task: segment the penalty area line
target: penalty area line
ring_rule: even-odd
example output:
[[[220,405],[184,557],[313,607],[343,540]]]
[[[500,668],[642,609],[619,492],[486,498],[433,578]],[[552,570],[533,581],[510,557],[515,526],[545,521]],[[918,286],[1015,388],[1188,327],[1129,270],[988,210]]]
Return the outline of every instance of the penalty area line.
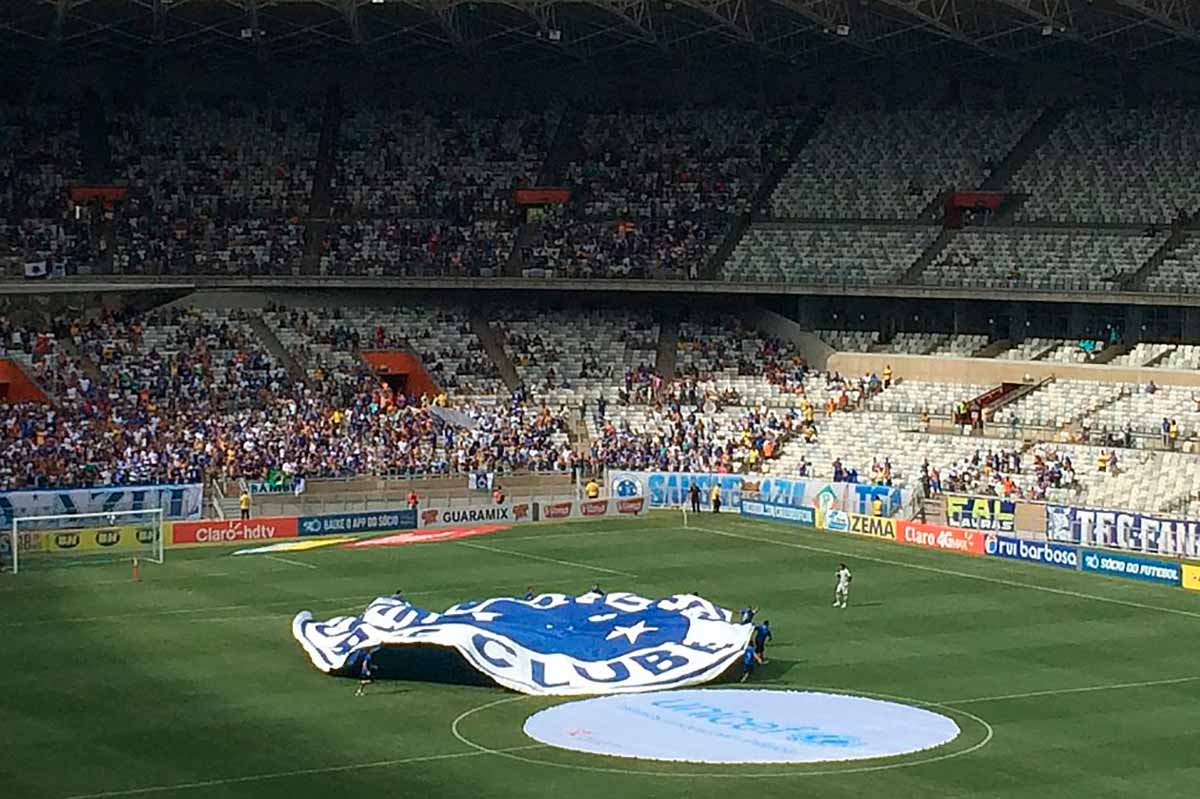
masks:
[[[318,567],[314,565],[310,564],[273,555],[268,554],[263,557],[271,560],[295,566],[316,570]]]
[[[71,795],[62,799],[106,799],[110,797],[136,796],[167,792],[258,782],[302,776],[325,774],[389,767],[413,763],[420,763],[479,756],[490,752],[473,750],[467,751],[352,764],[310,768],[183,783]],[[501,753],[543,748],[543,743],[492,750],[496,753]]]
[[[510,550],[469,542],[459,541],[455,543],[459,546],[511,556],[551,563],[592,571],[597,571],[630,578],[637,578],[635,574],[599,566],[564,560],[557,559],[529,553]]]
[[[1022,693],[952,700],[939,702],[939,704],[952,706],[1051,696],[1130,689],[1181,684],[1200,681],[1200,676],[1187,677],[1137,682],[1123,683],[1037,691]]]
[[[887,558],[853,553],[840,550],[725,531],[695,526],[680,529],[694,530],[725,537],[817,552],[865,561],[886,564],[914,570],[963,578],[1016,588],[1020,588],[1121,606],[1172,614],[1200,620],[1200,612],[1196,612],[1119,599],[1041,585],[920,564]]]

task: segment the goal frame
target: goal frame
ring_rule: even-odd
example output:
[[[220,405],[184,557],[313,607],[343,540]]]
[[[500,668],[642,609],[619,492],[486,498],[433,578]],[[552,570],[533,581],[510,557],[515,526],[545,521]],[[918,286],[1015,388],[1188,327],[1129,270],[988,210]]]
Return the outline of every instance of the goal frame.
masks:
[[[11,558],[10,571],[15,575],[20,572],[20,536],[32,532],[62,532],[73,528],[88,529],[121,526],[121,520],[136,517],[144,519],[149,515],[148,523],[156,527],[157,531],[156,541],[149,553],[135,552],[129,554],[129,559],[141,559],[161,565],[165,559],[165,514],[161,506],[136,510],[122,510],[69,514],[54,514],[30,516],[14,516],[8,530]],[[49,524],[56,522],[67,524]],[[95,523],[88,524],[89,520]]]

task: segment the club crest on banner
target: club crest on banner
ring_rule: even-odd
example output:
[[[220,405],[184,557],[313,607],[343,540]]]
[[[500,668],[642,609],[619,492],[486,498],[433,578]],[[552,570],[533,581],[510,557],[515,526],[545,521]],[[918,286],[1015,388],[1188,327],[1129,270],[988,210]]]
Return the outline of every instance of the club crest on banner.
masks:
[[[739,658],[754,628],[734,623],[731,613],[698,596],[684,594],[653,600],[630,593],[588,594],[576,597],[564,594],[542,594],[527,600],[504,597],[460,603],[441,613],[428,611],[397,598],[376,598],[360,616],[345,616],[318,623],[307,611],[295,616],[292,632],[316,668],[331,674],[351,670],[363,653],[379,646],[431,644],[456,648],[469,664],[502,686],[527,694],[572,695],[636,692],[703,683],[719,675]]]

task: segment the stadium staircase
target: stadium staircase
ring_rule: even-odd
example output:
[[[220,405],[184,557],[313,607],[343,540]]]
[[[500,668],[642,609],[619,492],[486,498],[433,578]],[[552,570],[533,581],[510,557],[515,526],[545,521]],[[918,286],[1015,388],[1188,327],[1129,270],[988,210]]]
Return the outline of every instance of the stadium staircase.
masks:
[[[957,231],[947,228],[943,228],[935,239],[923,250],[921,254],[905,271],[897,282],[902,285],[920,284],[924,270],[938,258],[940,257],[946,248],[953,239]]]
[[[672,310],[667,312],[665,318],[660,319],[659,336],[656,355],[655,368],[663,379],[664,386],[674,378],[677,364],[679,333],[679,319],[677,313]]]
[[[555,187],[564,185],[567,167],[572,161],[583,156],[583,150],[578,138],[584,119],[584,114],[568,110],[562,116],[538,176],[538,186],[543,187]]]
[[[783,156],[773,166],[757,190],[751,202],[751,214],[756,221],[770,216],[765,212],[776,189],[800,153],[824,121],[826,111],[826,107],[819,107],[811,110],[795,130]]]
[[[975,353],[972,357],[981,358],[994,358],[1004,352],[1012,348],[1013,344],[1011,340],[1007,339],[999,339],[988,344]]]
[[[1063,104],[1057,103],[1044,109],[1042,113],[1024,133],[1006,156],[994,169],[979,187],[979,191],[1004,191],[1008,186],[1012,178],[1036,150],[1046,143],[1058,125],[1066,115],[1068,108]]]
[[[725,264],[735,250],[754,220],[762,220],[771,216],[767,212],[771,197],[799,154],[822,124],[825,114],[825,107],[812,109],[795,130],[782,157],[776,161],[756,191],[751,201],[750,212],[739,214],[733,218],[721,243],[700,273],[702,280],[719,280]]]
[[[301,264],[302,274],[315,274],[319,272],[322,250],[331,222],[330,216],[332,208],[332,184],[336,169],[337,143],[342,113],[340,89],[335,83],[326,93],[313,182],[305,231],[305,247]]]
[[[584,120],[584,114],[574,111],[566,111],[560,121],[537,178],[537,185],[541,187],[557,187],[565,184],[567,168],[571,161],[584,155],[579,140],[579,132]],[[541,225],[535,222],[525,222],[518,226],[512,251],[504,266],[503,272],[506,277],[520,277],[525,265],[522,253],[536,241]]]
[[[520,384],[520,380],[513,363],[496,335],[495,331],[479,309],[473,309],[470,313],[470,325],[483,348],[497,368],[500,376],[510,391],[515,390]]]
[[[1124,278],[1120,285],[1120,290],[1127,291],[1144,291],[1147,279],[1156,272],[1161,265],[1186,239],[1186,228],[1182,225],[1174,225],[1170,235],[1138,269]]]
[[[700,278],[704,280],[719,280],[725,263],[735,250],[751,224],[751,214],[742,213],[733,218],[720,245],[700,272]]]
[[[1088,363],[1098,365],[1109,363],[1118,357],[1126,354],[1132,350],[1132,346],[1127,344],[1118,344],[1105,347],[1102,351],[1095,355]]]
[[[247,315],[246,322],[253,331],[259,342],[278,362],[284,365],[293,381],[303,381],[307,375],[305,366],[299,363],[295,356],[285,348],[272,329],[258,313]]]

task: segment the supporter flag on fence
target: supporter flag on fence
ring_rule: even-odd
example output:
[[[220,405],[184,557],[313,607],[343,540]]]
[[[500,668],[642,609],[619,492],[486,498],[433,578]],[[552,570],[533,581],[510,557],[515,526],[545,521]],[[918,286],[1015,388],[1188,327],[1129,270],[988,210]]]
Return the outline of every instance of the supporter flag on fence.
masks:
[[[477,472],[468,475],[468,486],[470,490],[485,492],[491,491],[494,486],[494,472]]]
[[[49,276],[49,270],[47,262],[44,260],[39,261],[27,261],[25,264],[24,273],[26,278],[45,278]]]
[[[590,593],[579,596],[551,593],[525,600],[505,597],[463,602],[437,614],[394,597],[376,598],[360,616],[342,616],[319,623],[306,611],[293,618],[292,631],[315,667],[326,673],[352,674],[366,652],[381,646],[439,646],[455,648],[470,665],[504,687],[527,694],[554,695],[628,693],[699,684],[716,678],[739,659],[753,630],[751,625],[733,623],[732,613],[699,596],[684,594],[653,600],[627,592]]]

